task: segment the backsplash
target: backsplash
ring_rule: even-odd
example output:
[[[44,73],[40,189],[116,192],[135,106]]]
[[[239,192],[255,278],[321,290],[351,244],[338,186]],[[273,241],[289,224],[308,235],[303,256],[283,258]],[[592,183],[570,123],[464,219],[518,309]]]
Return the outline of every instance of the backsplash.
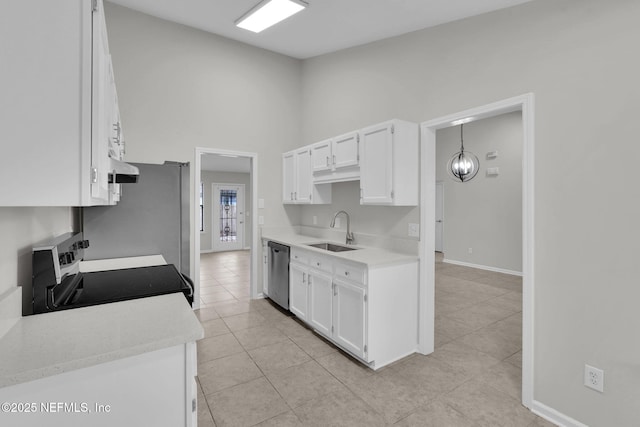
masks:
[[[374,206],[362,206],[359,199],[360,185],[359,181],[332,183],[332,203],[328,205],[300,205],[300,225],[315,228],[328,228],[334,214],[341,209],[349,213],[351,220],[351,229],[356,235],[356,241],[359,235],[377,236],[386,238],[417,241],[417,238],[408,237],[408,223],[420,223],[420,207]],[[341,215],[341,229],[343,238],[346,230],[346,219]],[[316,219],[316,225],[313,220],[314,215]]]

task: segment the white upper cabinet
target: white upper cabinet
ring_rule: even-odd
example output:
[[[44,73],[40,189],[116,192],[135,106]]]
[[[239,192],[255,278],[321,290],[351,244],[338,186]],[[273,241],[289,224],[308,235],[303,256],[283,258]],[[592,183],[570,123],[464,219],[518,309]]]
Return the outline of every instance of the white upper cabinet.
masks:
[[[351,132],[340,136],[333,139],[332,148],[332,164],[335,169],[354,166],[358,166],[359,162],[359,133],[357,132]]]
[[[295,166],[295,152],[290,152],[283,154],[283,203],[293,203],[295,199],[294,198],[294,189],[296,173]]]
[[[360,176],[359,173],[359,131],[354,131],[343,135],[313,144],[312,147],[313,179],[315,183],[328,183],[358,180]]]
[[[306,146],[294,151],[288,152],[283,154],[283,203],[288,204],[320,204],[331,203],[331,189],[330,185],[314,185],[312,178],[312,157],[311,146]]]
[[[311,167],[311,147],[305,147],[295,152],[296,162],[296,177],[294,181],[294,198],[297,203],[308,204],[312,202],[313,196],[312,194],[313,190]]]
[[[332,139],[326,140],[312,145],[312,168],[313,172],[326,171],[330,171],[334,165],[331,163],[332,155]]]
[[[419,136],[417,124],[398,120],[393,120],[365,128],[361,131],[360,158],[361,204],[407,206],[417,206],[419,202]]]
[[[19,1],[2,2],[0,9],[2,68],[0,109],[3,125],[3,157],[8,160],[0,170],[0,180],[6,184],[0,195],[0,206],[85,206],[115,203],[119,198],[119,184],[109,184],[110,157],[120,161],[124,151],[104,15],[102,0],[72,0],[60,2],[45,0]]]

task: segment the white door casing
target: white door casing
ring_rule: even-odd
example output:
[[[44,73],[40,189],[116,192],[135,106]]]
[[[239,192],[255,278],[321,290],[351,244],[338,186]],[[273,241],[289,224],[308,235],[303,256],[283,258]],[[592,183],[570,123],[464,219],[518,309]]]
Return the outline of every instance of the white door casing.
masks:
[[[444,226],[443,222],[444,218],[444,187],[443,182],[436,182],[435,212],[435,251],[439,252],[443,252],[444,245],[443,238]]]
[[[421,223],[426,224],[435,224],[435,199],[436,195],[435,158],[436,130],[454,125],[461,120],[473,119],[477,120],[515,111],[521,111],[523,124],[522,194],[523,234],[523,289],[522,369],[522,404],[540,415],[541,411],[539,402],[534,400],[534,337],[533,333],[534,323],[534,168],[534,95],[529,93],[511,98],[430,120],[421,124]],[[420,232],[420,286],[418,348],[421,353],[428,354],[434,352],[434,340],[435,312],[434,308],[435,282],[435,228],[424,226]]]

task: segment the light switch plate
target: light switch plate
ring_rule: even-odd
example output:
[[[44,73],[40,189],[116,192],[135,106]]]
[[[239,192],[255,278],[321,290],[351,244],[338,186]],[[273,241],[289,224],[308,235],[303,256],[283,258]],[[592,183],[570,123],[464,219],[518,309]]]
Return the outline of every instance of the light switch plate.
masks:
[[[264,225],[264,216],[259,216],[258,219],[258,224],[260,225]]]
[[[419,228],[419,224],[415,223],[409,223],[408,226],[408,236],[411,237],[419,237],[420,230]]]

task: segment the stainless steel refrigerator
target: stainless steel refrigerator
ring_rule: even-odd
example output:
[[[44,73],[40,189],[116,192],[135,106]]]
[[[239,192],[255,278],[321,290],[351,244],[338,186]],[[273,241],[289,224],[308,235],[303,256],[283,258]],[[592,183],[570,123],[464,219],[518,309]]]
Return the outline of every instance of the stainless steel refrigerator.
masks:
[[[156,164],[130,163],[139,168],[140,173],[138,182],[124,186],[120,201],[114,206],[86,207],[82,209],[82,225],[85,239],[89,240],[90,246],[85,251],[85,260],[89,260],[161,254],[169,264],[174,264],[181,273],[190,276],[189,254],[190,250],[189,179],[189,163],[166,162],[162,165]]]

